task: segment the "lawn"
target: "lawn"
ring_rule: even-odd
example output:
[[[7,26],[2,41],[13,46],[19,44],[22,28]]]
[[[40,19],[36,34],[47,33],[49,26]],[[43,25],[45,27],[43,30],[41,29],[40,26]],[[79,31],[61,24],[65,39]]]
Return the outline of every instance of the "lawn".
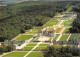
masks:
[[[73,34],[72,34],[69,40],[73,40],[71,41],[76,40],[80,41],[80,32],[79,34],[77,33]]]
[[[57,40],[57,38],[58,38],[60,34],[56,34],[55,38],[52,40]]]
[[[53,39],[51,38],[47,41],[51,41]]]
[[[69,35],[65,35],[67,34],[63,35],[62,36],[59,41],[64,41],[68,39]]]
[[[24,47],[24,50],[28,50],[29,51],[33,49],[34,47],[34,46],[38,45],[34,43],[30,43]]]
[[[48,47],[41,46],[43,47],[38,46],[35,50],[36,51],[40,51],[41,50],[42,51],[46,49]]]
[[[20,36],[16,39],[17,41],[28,40],[34,36],[32,35],[22,35]]]
[[[63,29],[61,28],[57,28],[56,31],[56,33],[61,33],[59,32]]]
[[[48,46],[50,44],[41,44],[38,46]]]
[[[71,25],[74,20],[75,19],[72,19],[64,22],[64,26],[71,26]]]
[[[38,33],[38,31],[42,29],[39,28],[34,28],[25,32],[29,34],[34,34]]]
[[[21,57],[25,56],[28,52],[12,52],[10,53],[3,56],[5,57]]]
[[[26,57],[45,57],[42,55],[45,55],[41,52],[32,52]]]
[[[51,26],[56,25],[59,21],[57,19],[53,19],[49,21],[45,26]]]
[[[65,11],[62,13],[67,13],[72,10],[72,7],[74,6],[69,7],[66,11]]]
[[[65,33],[69,33],[69,28],[67,28],[62,32]]]
[[[72,47],[74,45],[62,45],[56,44],[58,45],[51,45],[55,48],[57,48],[69,46]]]
[[[24,47],[24,49],[22,50],[29,51],[31,50],[35,47]]]
[[[29,45],[25,45],[28,46],[36,46],[38,44],[32,43],[27,44]]]
[[[59,48],[63,45],[51,45],[55,48]]]
[[[37,38],[33,41],[38,41],[39,38]]]

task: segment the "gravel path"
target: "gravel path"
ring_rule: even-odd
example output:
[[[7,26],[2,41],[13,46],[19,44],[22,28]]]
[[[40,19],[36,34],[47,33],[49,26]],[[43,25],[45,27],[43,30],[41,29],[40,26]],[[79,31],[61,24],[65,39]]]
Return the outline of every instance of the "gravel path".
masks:
[[[24,57],[27,57],[35,48],[39,46],[42,42],[39,42],[32,50],[27,53]]]

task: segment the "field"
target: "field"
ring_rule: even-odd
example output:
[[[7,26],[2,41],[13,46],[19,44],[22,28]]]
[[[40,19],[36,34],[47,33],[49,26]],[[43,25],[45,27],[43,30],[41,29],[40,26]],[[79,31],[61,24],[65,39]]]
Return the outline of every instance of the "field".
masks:
[[[62,32],[65,33],[69,33],[69,28],[67,28]]]
[[[56,34],[55,38],[52,40],[57,40],[57,38],[58,38],[60,34]]]
[[[76,40],[80,41],[80,34],[78,34],[74,33],[76,34],[72,34],[69,40]]]
[[[49,21],[45,26],[51,26],[56,25],[59,21],[57,19],[53,19]]]
[[[64,22],[64,26],[71,26],[72,23],[74,19],[69,20]]]
[[[32,35],[22,35],[20,36],[16,39],[17,41],[28,40],[34,36]]]
[[[44,54],[41,52],[34,52],[30,53],[27,57],[43,57]]]
[[[57,28],[56,31],[56,33],[61,33],[59,32],[63,29],[61,28]]]
[[[68,39],[69,35],[65,35],[67,34],[63,35],[62,36],[59,41],[64,41]]]
[[[5,55],[4,57],[22,57],[28,53],[29,52],[12,52],[10,53]]]

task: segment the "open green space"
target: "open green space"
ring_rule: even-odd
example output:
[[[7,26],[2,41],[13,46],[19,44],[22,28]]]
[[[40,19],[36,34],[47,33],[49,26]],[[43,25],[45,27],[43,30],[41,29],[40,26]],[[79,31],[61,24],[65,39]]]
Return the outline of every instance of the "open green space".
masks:
[[[71,25],[74,20],[75,19],[72,19],[64,22],[64,26],[71,26]]]
[[[74,45],[63,45],[56,44],[52,45],[54,48],[57,48],[69,46],[72,47]]]
[[[62,18],[58,18],[58,20],[70,20],[72,18],[70,17],[60,17]]]
[[[65,11],[62,13],[67,13],[71,11],[73,7],[72,5],[71,7],[70,7]]]
[[[30,53],[27,57],[45,57],[42,55],[45,55],[41,52],[34,52]]]
[[[23,50],[28,50],[28,51],[32,50],[33,47],[34,49],[34,46],[38,45],[34,43],[30,43],[24,47]]]
[[[35,47],[24,47],[24,49],[22,50],[29,51],[31,50]]]
[[[20,3],[20,1],[8,1],[1,3],[4,5],[8,5]]]
[[[47,22],[45,26],[51,26],[56,25],[59,21],[58,20],[54,18],[55,19],[50,20],[48,23]]]
[[[3,56],[6,57],[23,57],[29,52],[12,52],[10,53],[9,53]]]
[[[62,32],[65,33],[69,33],[69,28],[67,28]]]
[[[41,44],[38,46],[48,46],[50,44]]]
[[[55,45],[57,44],[53,45],[51,45],[55,48],[59,48],[63,45],[57,45],[59,44]]]
[[[55,16],[61,15],[60,14],[60,13],[56,13]]]
[[[71,41],[76,40],[80,41],[80,33],[74,33],[76,34],[72,34],[69,40],[73,40]]]
[[[31,34],[39,33],[37,32],[42,29],[37,28],[33,28],[33,29],[26,31],[26,33]]]
[[[32,35],[22,35],[20,36],[16,39],[17,41],[28,40],[34,36]]]
[[[25,45],[28,46],[36,46],[38,44],[32,43],[27,44],[29,45]]]
[[[67,34],[63,35],[62,35],[59,41],[64,41],[68,39],[69,35],[65,35]]]
[[[53,39],[51,38],[50,37],[48,41],[51,41]]]
[[[60,34],[56,34],[55,38],[52,40],[57,40],[57,38],[58,38]]]
[[[42,47],[38,46],[35,50],[36,51],[42,51],[46,49],[48,47],[40,46]]]

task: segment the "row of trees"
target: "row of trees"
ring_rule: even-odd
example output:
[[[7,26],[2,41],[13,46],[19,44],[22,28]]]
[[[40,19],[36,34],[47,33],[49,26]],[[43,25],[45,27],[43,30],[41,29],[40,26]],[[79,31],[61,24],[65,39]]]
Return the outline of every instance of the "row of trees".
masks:
[[[55,48],[52,46],[50,48],[49,46],[46,50],[46,52],[44,52],[44,57],[67,57],[80,56],[80,49],[75,47],[71,47],[67,46],[68,47]]]
[[[28,2],[30,3],[26,2],[24,2],[19,4],[6,6],[4,7],[0,7],[0,41],[4,41],[6,39],[10,40],[11,39],[21,33],[25,32],[25,30],[30,29],[34,26],[41,26],[51,19],[52,17],[53,19],[53,17],[57,12],[61,12],[66,10],[70,6],[72,2],[30,2],[32,3]]]

